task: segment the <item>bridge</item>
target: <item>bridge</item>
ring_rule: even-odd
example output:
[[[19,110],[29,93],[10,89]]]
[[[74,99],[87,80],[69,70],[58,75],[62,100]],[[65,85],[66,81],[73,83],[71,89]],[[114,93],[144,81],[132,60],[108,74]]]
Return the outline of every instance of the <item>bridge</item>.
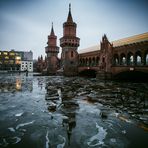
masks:
[[[128,75],[133,76],[141,76],[148,77],[148,33],[143,33],[145,34],[142,34],[130,37],[115,41],[111,42],[109,42],[105,34],[104,37],[103,35],[100,45],[85,49],[79,52],[79,64],[78,71],[80,75],[89,73],[89,75],[97,75],[97,77],[107,76],[117,78],[115,77]]]

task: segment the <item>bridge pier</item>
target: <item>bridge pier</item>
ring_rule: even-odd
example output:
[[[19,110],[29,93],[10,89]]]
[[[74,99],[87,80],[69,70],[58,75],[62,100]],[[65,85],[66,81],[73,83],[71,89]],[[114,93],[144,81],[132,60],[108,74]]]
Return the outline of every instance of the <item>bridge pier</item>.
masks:
[[[105,80],[109,79],[112,79],[112,73],[103,71],[98,71],[96,75],[97,80],[98,79],[104,80],[107,79]]]

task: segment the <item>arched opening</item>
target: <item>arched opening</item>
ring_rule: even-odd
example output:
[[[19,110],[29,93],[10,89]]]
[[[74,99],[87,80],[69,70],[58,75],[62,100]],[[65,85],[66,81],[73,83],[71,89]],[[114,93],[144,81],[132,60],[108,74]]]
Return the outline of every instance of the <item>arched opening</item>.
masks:
[[[128,53],[127,58],[127,64],[130,65],[134,65],[134,57],[132,53],[130,53],[132,52]]]
[[[145,65],[148,65],[148,49],[145,53],[144,60]]]
[[[79,66],[82,66],[82,59],[79,59]]]
[[[99,57],[96,57],[96,66],[99,65]]]
[[[91,58],[89,58],[89,66],[91,66]]]
[[[93,57],[92,62],[92,66],[96,66],[95,59],[95,57]]]
[[[135,64],[138,65],[142,65],[142,61],[141,52],[139,50],[137,53],[136,51],[135,58]]]
[[[120,65],[126,65],[126,57],[124,53],[123,52],[120,56]]]
[[[89,62],[87,58],[86,57],[86,62],[85,66],[88,66],[89,64]]]
[[[96,73],[98,73],[94,70],[88,69],[85,70],[80,72],[79,75],[79,76],[86,77],[95,78],[96,77]]]
[[[85,59],[83,57],[82,62],[82,66],[86,65],[85,64]]]
[[[119,59],[118,54],[115,54],[113,60],[113,65],[119,65]]]
[[[148,65],[148,53],[146,56],[146,65]]]

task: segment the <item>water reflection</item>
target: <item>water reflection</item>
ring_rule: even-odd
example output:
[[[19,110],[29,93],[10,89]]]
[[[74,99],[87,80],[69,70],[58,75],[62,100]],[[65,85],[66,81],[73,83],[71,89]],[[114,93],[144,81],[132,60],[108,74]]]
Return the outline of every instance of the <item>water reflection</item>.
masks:
[[[67,82],[64,82],[62,81],[57,83],[57,82],[53,81],[54,82],[48,82],[46,86],[46,94],[45,99],[47,102],[47,108],[49,111],[50,112],[58,113],[62,114],[63,118],[62,121],[62,125],[65,130],[66,130],[68,141],[68,145],[72,144],[71,143],[72,130],[76,127],[76,110],[79,109],[79,106],[77,102],[74,98],[73,92],[67,93],[67,92],[70,88],[67,84]],[[56,82],[57,84],[55,84]]]
[[[16,90],[21,90],[21,82],[22,84],[21,80],[17,78],[16,81]]]
[[[30,91],[30,93],[33,89],[33,82],[32,78],[29,78],[28,76],[28,78],[23,75],[11,75],[13,74],[8,75],[4,74],[6,75],[0,75],[0,92],[8,92],[23,91]]]
[[[145,83],[124,83],[109,81],[104,82],[94,79],[90,79],[75,77],[71,78],[59,77],[34,77],[22,75],[10,75],[7,77],[0,76],[0,89],[5,88],[0,94],[0,137],[0,147],[22,147],[31,146],[32,148],[41,147],[61,147],[65,148],[82,147],[118,147],[116,148],[125,147],[130,147],[131,145],[138,146],[147,145],[146,135],[148,120],[147,112],[148,102],[147,97],[148,85]]]
[[[115,115],[118,119],[127,123],[131,123],[131,117],[140,122],[147,124],[148,122],[146,114],[145,116],[147,103],[146,99],[147,95],[146,90],[148,89],[147,85],[141,83],[142,88],[146,87],[146,89],[139,92],[140,88],[139,89],[139,84],[134,84],[134,86],[131,84],[108,81],[96,81],[96,79],[71,78],[65,78],[57,81],[51,80],[46,83],[46,94],[45,99],[47,102],[47,107],[49,112],[56,113],[60,113],[64,116],[62,124],[66,131],[67,135],[68,145],[70,146],[74,139],[71,139],[73,131],[76,127],[77,119],[77,112],[79,112],[80,104],[77,100],[82,100],[87,101],[87,103],[92,105],[97,106],[98,103],[109,108],[116,111]],[[110,114],[108,110],[103,107],[100,108],[100,112],[98,117],[102,119],[105,123],[110,117]],[[87,143],[91,145],[91,137]],[[94,109],[89,109],[91,113]],[[96,122],[98,130],[99,124]],[[104,128],[100,126],[100,130]],[[81,108],[85,108],[82,105]],[[92,138],[96,137],[94,135]],[[100,144],[100,142],[97,143]]]

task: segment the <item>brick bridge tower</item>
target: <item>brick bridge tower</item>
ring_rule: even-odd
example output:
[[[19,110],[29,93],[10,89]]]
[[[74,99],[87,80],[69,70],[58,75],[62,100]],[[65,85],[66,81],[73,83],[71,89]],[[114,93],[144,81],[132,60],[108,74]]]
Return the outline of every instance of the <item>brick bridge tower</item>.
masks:
[[[69,11],[68,15],[67,20],[63,25],[63,36],[64,37],[60,38],[60,45],[62,48],[62,53],[61,58],[62,62],[63,74],[67,76],[74,76],[78,74],[78,56],[77,47],[78,49],[80,39],[77,37],[76,36],[76,29],[77,25],[73,20],[71,13],[71,6],[69,3]]]
[[[48,39],[47,45],[49,46],[45,47],[45,51],[47,55],[47,74],[55,74],[57,70],[58,66],[59,60],[57,56],[59,52],[59,47],[57,45],[57,37],[54,32],[53,26],[53,22],[52,25],[50,36],[49,34]]]

